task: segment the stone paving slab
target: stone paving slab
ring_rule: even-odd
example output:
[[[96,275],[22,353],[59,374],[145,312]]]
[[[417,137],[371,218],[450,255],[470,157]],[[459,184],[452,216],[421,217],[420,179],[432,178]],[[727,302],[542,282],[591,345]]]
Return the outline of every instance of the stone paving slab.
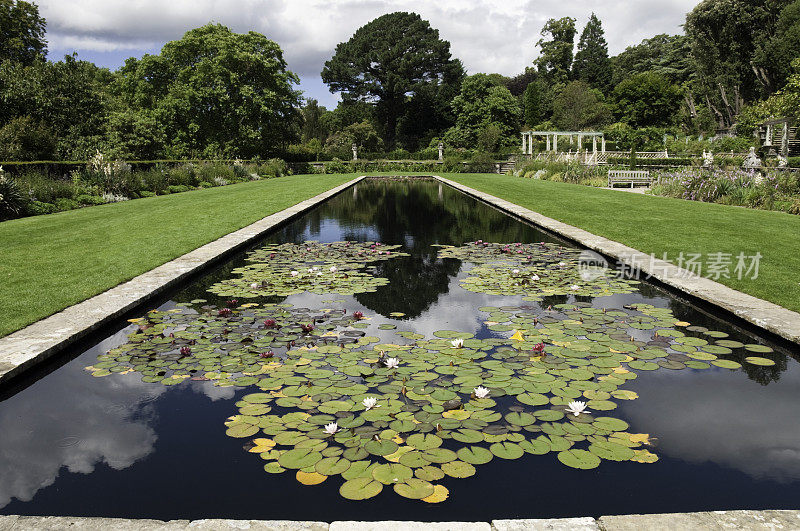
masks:
[[[489,523],[479,522],[429,522],[395,521],[361,522],[355,521],[335,521],[330,526],[330,531],[491,531],[491,527]]]
[[[496,520],[492,521],[492,528],[497,531],[547,531],[551,530],[556,531],[599,531],[600,528],[594,518],[588,517],[581,518],[545,519],[505,520]]]
[[[629,531],[652,530],[687,531],[700,530],[730,530],[734,529],[749,530],[800,530],[800,511],[773,510],[759,511],[741,510],[739,511],[724,511],[689,513],[642,515],[604,516],[598,519],[599,528],[604,531]]]
[[[531,222],[603,255],[628,264],[635,264],[644,275],[650,275],[665,284],[727,311],[744,320],[792,342],[800,344],[800,314],[764,300],[742,293],[712,280],[700,277],[687,270],[660,259],[651,259],[651,256],[617,242],[558,221],[512,203],[453,181],[437,176],[436,179],[458,190],[492,205],[499,209]]]
[[[363,179],[359,177],[348,182],[272,215],[266,217],[248,226],[220,238],[120,285],[0,339],[0,384],[19,374],[32,366],[45,360],[94,331],[114,320],[128,311],[177,285],[188,276],[198,272],[211,263],[240,249],[277,226],[302,214]]]

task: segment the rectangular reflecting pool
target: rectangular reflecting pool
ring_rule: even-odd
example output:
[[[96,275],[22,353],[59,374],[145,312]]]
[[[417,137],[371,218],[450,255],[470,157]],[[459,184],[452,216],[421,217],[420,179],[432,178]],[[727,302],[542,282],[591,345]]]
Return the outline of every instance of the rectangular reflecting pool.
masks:
[[[169,519],[229,518],[236,519],[485,521],[504,518],[540,518],[741,509],[795,509],[800,495],[800,373],[795,350],[723,321],[652,284],[619,277],[598,258],[435,181],[420,179],[368,179],[340,194],[149,308],[144,308],[3,390],[0,403],[0,514],[92,516]]]

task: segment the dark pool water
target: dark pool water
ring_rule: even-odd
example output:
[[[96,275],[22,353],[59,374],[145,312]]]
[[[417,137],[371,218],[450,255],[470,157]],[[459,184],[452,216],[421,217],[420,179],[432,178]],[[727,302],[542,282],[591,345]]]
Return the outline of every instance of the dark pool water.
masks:
[[[123,343],[131,327],[123,320],[102,339],[71,350],[60,367],[41,370],[7,390],[0,405],[0,514],[132,517],[166,519],[215,517],[219,518],[331,520],[477,520],[735,509],[796,508],[800,493],[800,367],[785,347],[775,346],[775,367],[745,366],[738,370],[664,370],[642,373],[625,387],[639,393],[639,399],[621,402],[614,415],[629,422],[633,433],[646,433],[658,439],[656,463],[608,462],[589,472],[566,468],[551,454],[508,461],[496,459],[468,479],[444,479],[451,498],[437,506],[404,499],[385,488],[379,497],[360,503],[339,497],[337,477],[313,487],[299,485],[292,473],[266,475],[260,456],[242,451],[243,440],[226,436],[223,422],[235,412],[234,402],[253,390],[214,387],[209,381],[188,381],[172,387],[143,383],[135,373],[94,379],[84,368],[109,349]],[[465,291],[458,285],[468,265],[455,260],[437,260],[435,244],[458,245],[478,239],[499,242],[554,241],[552,237],[436,182],[372,181],[359,184],[265,239],[270,242],[358,240],[402,244],[410,257],[383,262],[377,267],[391,283],[375,292],[345,297],[344,308],[377,315],[372,324],[393,323],[429,336],[436,330],[448,329],[488,335],[479,306],[520,305],[520,297],[498,297]],[[594,299],[594,306],[618,307],[639,301],[671,309],[679,319],[723,331],[744,342],[767,342],[721,322],[647,283],[637,293]],[[162,302],[162,309],[200,297],[215,301],[205,288],[229,276],[232,268],[243,264],[243,253]],[[304,294],[287,297],[286,303],[318,309],[331,297]],[[407,314],[399,320],[388,317],[393,311]],[[543,303],[569,302],[566,296]]]

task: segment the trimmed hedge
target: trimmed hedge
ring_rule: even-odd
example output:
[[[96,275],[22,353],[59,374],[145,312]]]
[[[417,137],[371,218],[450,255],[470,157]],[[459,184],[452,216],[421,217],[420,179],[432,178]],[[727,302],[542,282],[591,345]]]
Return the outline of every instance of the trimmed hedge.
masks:
[[[684,166],[692,166],[696,159],[688,158],[651,159],[637,158],[633,160],[637,167],[661,167]],[[631,157],[609,157],[608,163],[612,165],[627,166],[631,164]]]

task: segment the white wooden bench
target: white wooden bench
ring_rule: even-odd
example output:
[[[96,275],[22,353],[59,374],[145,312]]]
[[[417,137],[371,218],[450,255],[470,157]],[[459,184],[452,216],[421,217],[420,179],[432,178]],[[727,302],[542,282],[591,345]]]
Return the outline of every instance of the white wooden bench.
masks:
[[[649,187],[652,185],[652,181],[649,171],[643,170],[610,170],[608,173],[608,187],[613,188],[615,184],[628,184],[632,189],[637,184],[643,184]]]

